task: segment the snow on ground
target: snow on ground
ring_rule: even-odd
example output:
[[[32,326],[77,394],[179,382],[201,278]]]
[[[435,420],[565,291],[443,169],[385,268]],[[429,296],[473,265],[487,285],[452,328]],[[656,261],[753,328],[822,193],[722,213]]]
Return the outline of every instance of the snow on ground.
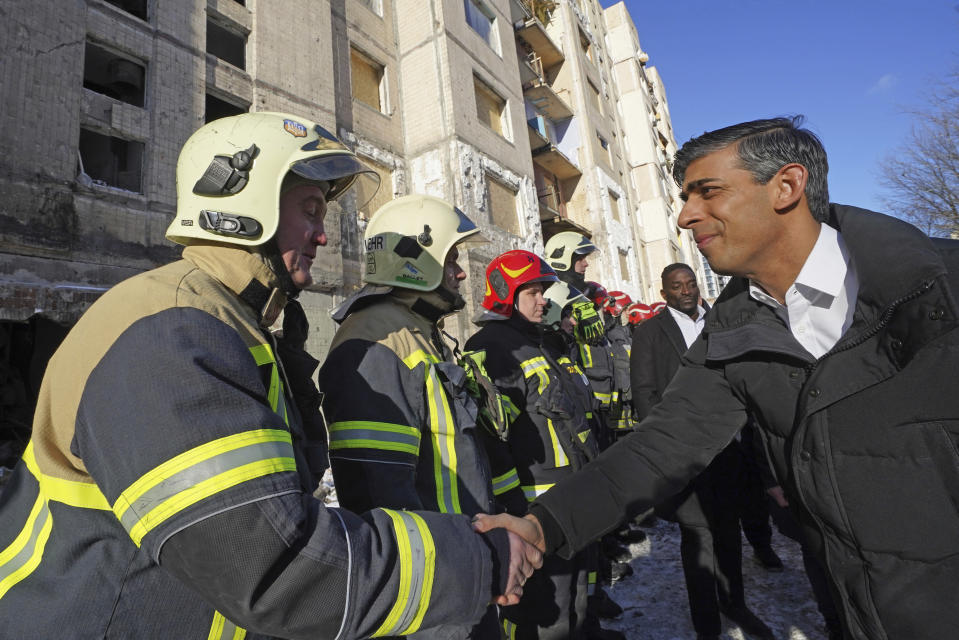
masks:
[[[631,562],[634,574],[605,589],[625,610],[621,618],[603,621],[603,627],[620,630],[631,640],[692,640],[697,637],[690,621],[688,603],[680,559],[680,536],[678,526],[660,519],[655,526],[646,529],[647,541],[629,546],[635,558]],[[753,560],[751,547],[743,538],[743,569],[747,604],[773,631],[778,640],[825,640],[826,632],[804,572],[798,544],[778,534],[774,529],[772,545],[785,564],[785,571],[778,573],[768,572]],[[732,623],[723,630],[722,639],[745,640],[742,632]]]
[[[659,519],[654,527],[646,528],[647,541],[629,546],[634,557],[631,563],[634,574],[605,589],[625,610],[618,619],[602,621],[602,626],[623,632],[629,640],[694,640],[696,635],[691,623],[679,549],[680,536],[678,525]],[[777,640],[825,640],[826,633],[804,572],[798,544],[778,534],[774,527],[772,545],[785,564],[785,571],[778,573],[768,572],[753,561],[750,545],[743,538],[743,569],[747,604],[775,633]],[[331,475],[328,470],[316,495],[330,506],[338,506]],[[724,628],[722,640],[746,640],[741,631],[735,625]]]

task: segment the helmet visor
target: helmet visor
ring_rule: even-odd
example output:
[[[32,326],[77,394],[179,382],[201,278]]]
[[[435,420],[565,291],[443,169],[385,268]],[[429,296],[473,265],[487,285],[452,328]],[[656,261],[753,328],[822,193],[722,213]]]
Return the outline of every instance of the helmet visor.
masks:
[[[325,198],[329,202],[336,200],[348,192],[354,193],[356,198],[355,207],[359,209],[366,205],[373,197],[379,188],[380,177],[376,172],[351,154],[326,154],[294,163],[290,171],[305,179],[320,182],[328,182],[331,186]]]

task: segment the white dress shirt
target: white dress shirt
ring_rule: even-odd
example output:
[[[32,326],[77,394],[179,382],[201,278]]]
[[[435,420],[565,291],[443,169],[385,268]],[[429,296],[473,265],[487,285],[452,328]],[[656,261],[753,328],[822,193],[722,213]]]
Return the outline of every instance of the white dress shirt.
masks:
[[[843,239],[837,230],[823,223],[817,241],[797,277],[785,294],[785,305],[781,304],[754,282],[750,281],[750,296],[773,308],[786,323],[794,337],[810,354],[819,359],[834,346],[852,323],[859,285],[855,268]]]
[[[695,320],[683,312],[667,306],[667,308],[679,326],[688,349],[701,332],[704,326],[704,317],[705,311],[702,306],[697,305],[697,317]]]

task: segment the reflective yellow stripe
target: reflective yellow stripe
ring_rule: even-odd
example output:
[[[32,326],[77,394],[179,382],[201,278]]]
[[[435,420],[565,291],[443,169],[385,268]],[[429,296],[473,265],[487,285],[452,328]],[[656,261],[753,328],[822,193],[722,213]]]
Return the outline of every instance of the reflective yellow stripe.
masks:
[[[40,472],[35,456],[32,439],[28,444],[23,456],[24,461],[28,469],[37,480],[40,486],[40,492],[46,500],[52,500],[75,507],[103,510],[111,510],[110,505],[96,484],[92,482],[86,482],[72,481],[53,477]]]
[[[555,467],[569,466],[570,462],[557,436],[552,420],[547,417],[547,426],[553,452]]]
[[[457,455],[455,447],[455,426],[445,390],[439,380],[434,367],[428,366],[426,374],[426,387],[429,409],[430,431],[433,442],[434,475],[439,511],[443,513],[462,513],[458,493],[457,466]]]
[[[538,393],[542,394],[550,382],[548,372],[549,367],[544,357],[535,357],[520,363],[520,366],[523,371],[526,378],[531,378],[534,374],[538,376]]]
[[[210,632],[208,635],[208,640],[244,640],[246,634],[246,630],[236,625],[224,617],[220,612],[215,611]]]
[[[400,578],[396,601],[384,621],[371,636],[406,635],[415,632],[421,625],[431,597],[435,567],[435,546],[425,521],[415,513],[382,509],[390,518],[392,522],[398,550]]]
[[[40,473],[31,439],[26,448],[23,457],[24,464],[38,483],[38,494],[24,527],[10,545],[0,552],[0,599],[12,587],[29,575],[39,564],[52,529],[52,516],[49,509],[49,501],[54,501],[74,507],[102,510],[110,510],[109,504],[96,484],[62,479]]]
[[[289,432],[271,429],[260,429],[232,435],[206,443],[181,454],[151,470],[125,490],[113,505],[113,510],[137,546],[149,531],[177,513],[203,499],[248,480],[278,472],[295,471],[296,466]]]
[[[510,424],[516,420],[521,414],[520,410],[505,393],[501,395],[501,396],[506,412],[506,420],[507,424]]]
[[[580,347],[581,360],[585,368],[589,368],[593,366],[593,361],[591,353],[590,346],[583,343]]]
[[[434,355],[430,354],[423,350],[417,350],[404,358],[402,360],[410,370],[422,363],[436,363],[441,362],[440,358]]]
[[[507,619],[503,619],[502,624],[505,635],[505,640],[515,640],[517,631],[517,625],[511,621]]]
[[[336,450],[362,448],[404,452],[414,455],[418,454],[421,436],[419,430],[410,426],[371,421],[339,421],[331,424],[329,428],[330,434],[330,451]]]
[[[520,482],[516,468],[513,468],[503,474],[492,478],[492,486],[494,495],[501,495],[516,487],[518,487]]]
[[[39,565],[52,528],[52,519],[47,502],[42,493],[39,493],[27,519],[25,526],[11,544],[0,553],[0,599],[4,596],[8,590],[29,575]]]
[[[537,497],[543,494],[555,485],[555,483],[551,483],[549,484],[523,485],[522,488],[528,501],[532,501]]]
[[[268,392],[268,399],[271,409],[282,417],[285,424],[289,425],[289,417],[283,387],[275,357],[269,344],[264,343],[250,348],[250,352],[258,366],[272,364],[270,376],[270,382]]]

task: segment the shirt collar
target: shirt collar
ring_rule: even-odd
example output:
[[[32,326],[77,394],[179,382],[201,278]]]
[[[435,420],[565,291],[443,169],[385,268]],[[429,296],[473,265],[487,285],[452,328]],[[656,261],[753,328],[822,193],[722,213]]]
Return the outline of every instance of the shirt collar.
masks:
[[[834,298],[841,292],[848,268],[849,253],[844,241],[836,229],[822,222],[820,226],[820,233],[814,246],[803,265],[793,285],[806,292],[820,292]],[[750,296],[757,300],[775,308],[783,306],[751,279],[749,285]]]
[[[667,305],[667,308],[676,320],[685,320],[691,322],[699,322],[703,320],[705,312],[704,308],[700,305],[697,305],[698,314],[695,320],[683,312],[673,308]]]

